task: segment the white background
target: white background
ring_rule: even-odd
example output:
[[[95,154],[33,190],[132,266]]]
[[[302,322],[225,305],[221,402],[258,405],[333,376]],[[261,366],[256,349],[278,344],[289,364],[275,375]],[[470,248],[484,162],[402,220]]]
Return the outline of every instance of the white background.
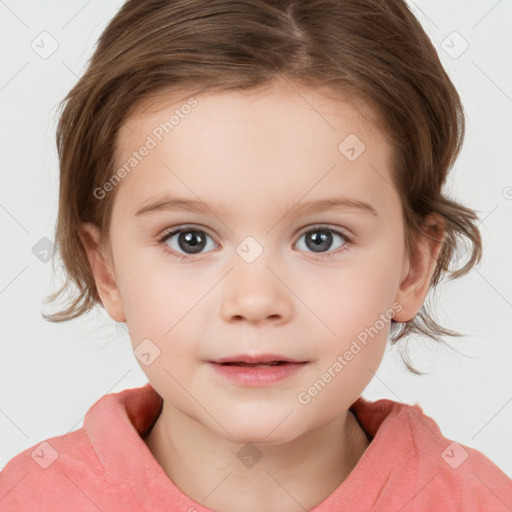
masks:
[[[0,362],[0,468],[15,455],[45,439],[79,428],[87,409],[104,394],[142,385],[147,381],[132,352],[127,332],[102,311],[62,324],[47,323],[41,316],[43,298],[58,287],[61,278],[52,275],[51,263],[42,263],[32,252],[32,248],[43,236],[53,240],[58,194],[58,168],[55,145],[56,107],[80,76],[102,30],[123,2],[117,1],[64,0],[48,2],[4,0],[0,4],[1,71],[0,80],[1,117],[0,122],[0,231],[1,235],[0,296],[1,353]],[[395,350],[388,352],[377,374],[362,396],[372,400],[384,398],[420,405],[425,413],[435,419],[446,437],[480,450],[512,478],[512,339],[509,326],[512,318],[511,222],[512,218],[512,164],[512,2],[505,0],[421,0],[408,2],[438,49],[440,57],[463,100],[467,118],[467,133],[463,150],[446,188],[454,198],[479,211],[484,242],[484,259],[480,266],[462,279],[443,285],[437,293],[436,310],[440,324],[467,334],[462,338],[447,339],[456,352],[418,338],[409,343],[414,364],[429,374],[419,377],[406,373]],[[42,59],[30,46],[42,31],[48,31],[60,46],[48,59]],[[455,60],[440,45],[455,30],[469,43],[469,48]],[[451,36],[447,41],[459,49],[460,42]]]

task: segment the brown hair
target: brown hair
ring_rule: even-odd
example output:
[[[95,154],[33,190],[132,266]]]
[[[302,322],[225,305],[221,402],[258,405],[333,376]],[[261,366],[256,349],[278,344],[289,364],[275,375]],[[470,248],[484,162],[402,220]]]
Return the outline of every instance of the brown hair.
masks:
[[[111,213],[116,189],[99,201],[92,192],[107,182],[113,174],[119,130],[138,106],[164,92],[185,91],[190,95],[204,91],[222,91],[252,89],[270,84],[280,77],[311,88],[326,88],[336,94],[362,102],[376,113],[393,150],[393,182],[401,198],[404,219],[406,248],[410,255],[428,214],[437,214],[444,224],[443,242],[431,284],[432,290],[445,274],[454,279],[467,273],[481,258],[481,239],[475,212],[442,194],[442,186],[461,148],[465,129],[463,108],[458,93],[447,75],[429,38],[403,0],[128,0],[111,21],[101,36],[86,71],[63,101],[57,132],[57,144],[60,167],[60,195],[55,244],[64,264],[66,283],[46,300],[53,301],[75,284],[79,294],[69,300],[64,310],[44,317],[53,322],[66,321],[87,312],[100,301],[92,271],[77,232],[81,222],[92,222],[98,226],[107,248]],[[417,315],[408,322],[391,324],[391,344],[412,333],[419,333],[442,343],[441,335],[462,336],[435,323],[425,301]],[[462,268],[453,271],[449,266],[464,241],[469,241],[469,259]],[[404,361],[410,372],[421,373],[413,368],[406,354]]]

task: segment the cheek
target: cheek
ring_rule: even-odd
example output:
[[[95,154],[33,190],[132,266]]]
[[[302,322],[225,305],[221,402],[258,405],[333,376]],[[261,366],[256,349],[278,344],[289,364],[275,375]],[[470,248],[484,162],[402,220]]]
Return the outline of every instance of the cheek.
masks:
[[[132,343],[135,347],[143,338],[148,338],[154,341],[163,352],[169,346],[170,340],[186,339],[185,335],[191,327],[191,323],[197,325],[194,305],[197,301],[199,296],[205,293],[205,289],[194,282],[193,275],[183,271],[177,272],[162,258],[158,261],[146,261],[133,253],[126,260],[123,265],[119,265],[119,287]],[[173,344],[173,351],[177,352],[181,350],[179,345]]]
[[[386,348],[392,317],[396,312],[393,306],[400,272],[401,252],[395,248],[400,247],[400,240],[390,237],[366,250],[355,251],[352,257],[336,271],[324,269],[326,273],[323,279],[318,275],[316,281],[324,285],[315,289],[315,293],[309,295],[309,305],[324,322],[318,325],[324,334],[315,338],[317,354],[322,354],[322,365],[317,369],[315,378],[320,379],[320,387],[329,382],[318,396],[317,405],[328,407],[330,403],[344,397],[354,397],[363,392],[379,367]],[[328,369],[335,377],[325,373]]]
[[[132,348],[141,368],[156,389],[166,396],[172,395],[179,402],[187,403],[187,395],[181,395],[181,389],[177,382],[186,382],[192,366],[198,358],[199,344],[204,334],[201,329],[202,324],[198,319],[198,307],[193,307],[197,300],[194,291],[165,275],[164,271],[154,266],[144,272],[140,271],[136,280],[130,281],[128,286],[123,290],[123,299]],[[151,354],[144,361],[143,354]]]
[[[360,265],[353,265],[339,272],[329,280],[322,293],[309,295],[311,308],[320,317],[319,330],[323,334],[315,337],[315,351],[319,356],[319,362],[309,383],[312,395],[309,395],[307,388],[303,390],[316,406],[304,410],[329,411],[333,403],[348,408],[353,400],[362,393],[377,371],[386,349],[391,321],[395,311],[392,306],[394,297],[393,291],[396,280],[392,267],[384,265],[381,257],[378,264],[371,268],[368,261],[361,260]]]
[[[308,297],[308,305],[325,323],[323,329],[327,338],[331,337],[334,341],[338,338],[344,340],[354,337],[363,329],[371,326],[393,305],[399,281],[401,259],[391,244],[386,247],[381,245],[366,251],[355,251],[350,258],[345,259],[335,271],[331,268],[326,268],[316,271],[315,279],[301,280],[307,288],[303,288],[299,293]],[[312,281],[319,284],[315,287],[311,286]]]

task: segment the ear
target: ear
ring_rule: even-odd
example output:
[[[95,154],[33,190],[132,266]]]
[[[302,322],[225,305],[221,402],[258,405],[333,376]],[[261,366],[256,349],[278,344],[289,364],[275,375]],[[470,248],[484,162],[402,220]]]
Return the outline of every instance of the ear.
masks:
[[[79,236],[87,254],[87,257],[94,275],[96,285],[102,304],[109,314],[115,321],[120,322],[126,321],[120,293],[116,283],[113,270],[107,259],[104,255],[100,245],[100,235],[99,228],[95,225],[91,223],[82,223],[79,232]]]
[[[443,244],[445,225],[443,220],[435,214],[430,214],[425,220],[424,231],[416,243],[411,256],[405,255],[404,260],[400,286],[395,300],[402,305],[402,310],[394,315],[394,320],[398,322],[410,321],[417,313],[421,307],[429,290],[432,277],[436,267],[438,257]]]

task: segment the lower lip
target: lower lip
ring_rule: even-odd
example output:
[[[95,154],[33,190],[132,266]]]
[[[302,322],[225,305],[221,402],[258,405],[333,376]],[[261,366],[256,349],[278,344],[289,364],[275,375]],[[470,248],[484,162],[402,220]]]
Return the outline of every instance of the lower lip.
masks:
[[[235,383],[242,386],[259,387],[269,386],[284,380],[299,372],[308,363],[288,363],[275,366],[265,367],[254,367],[230,365],[226,365],[210,362],[209,364],[217,373]]]

